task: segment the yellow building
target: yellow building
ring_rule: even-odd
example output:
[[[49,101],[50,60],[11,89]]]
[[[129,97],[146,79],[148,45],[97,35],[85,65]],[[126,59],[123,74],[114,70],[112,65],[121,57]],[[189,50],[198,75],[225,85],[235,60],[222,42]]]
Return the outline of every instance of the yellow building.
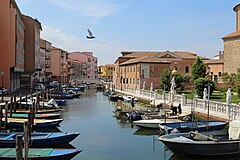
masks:
[[[99,77],[99,78],[104,80],[105,81],[112,81],[113,77],[113,74],[115,70],[115,65],[113,64],[105,64],[107,65],[102,65],[98,67]]]

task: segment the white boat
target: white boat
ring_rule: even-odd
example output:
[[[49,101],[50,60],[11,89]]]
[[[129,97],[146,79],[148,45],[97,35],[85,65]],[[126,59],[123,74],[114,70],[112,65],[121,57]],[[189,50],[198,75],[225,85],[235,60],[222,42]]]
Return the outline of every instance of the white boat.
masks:
[[[159,124],[165,123],[165,119],[146,119],[148,120],[143,120],[133,121],[133,124],[139,127],[149,128],[158,129],[159,129]],[[166,119],[166,123],[170,123],[181,122],[181,120],[175,119]]]
[[[138,99],[133,96],[123,96],[123,100],[126,102],[132,102],[133,99],[135,103],[137,101],[137,100]]]

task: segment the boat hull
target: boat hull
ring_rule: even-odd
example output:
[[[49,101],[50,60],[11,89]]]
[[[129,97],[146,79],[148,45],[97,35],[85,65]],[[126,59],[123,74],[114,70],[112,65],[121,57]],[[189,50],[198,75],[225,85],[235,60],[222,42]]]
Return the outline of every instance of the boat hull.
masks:
[[[79,133],[32,133],[31,136],[31,143],[30,147],[47,147],[54,146],[62,144],[68,144],[78,136],[79,136]],[[13,147],[13,149],[16,145],[16,136],[19,135],[24,135],[24,133],[20,132],[16,132],[18,133],[0,133],[0,137],[5,137],[0,139],[0,146],[8,148],[9,147]],[[12,135],[14,136],[10,137],[8,137]]]
[[[239,146],[240,140],[232,141],[193,141],[183,138],[189,136],[187,135],[191,133],[182,133],[180,134],[175,134],[162,136],[158,139],[162,142],[175,154],[183,155],[212,156],[231,155],[239,154],[240,153]]]
[[[73,149],[53,149],[53,150],[49,155],[45,156],[41,156],[35,155],[37,156],[29,155],[29,160],[30,159],[39,160],[69,160],[71,159],[81,152],[83,150]],[[7,156],[1,155],[0,158],[1,159],[11,160],[15,160],[16,158],[15,148],[13,148],[12,151],[10,150],[13,154],[13,155],[11,154]],[[29,154],[31,154],[30,153],[35,151],[35,153],[37,149],[29,149]],[[7,147],[6,149],[8,149]]]
[[[159,129],[159,125],[165,122],[165,119],[151,119],[149,120],[142,120],[134,121],[133,124],[139,127],[148,128],[155,129]],[[174,123],[180,121],[176,119],[166,119],[166,122],[169,123]]]

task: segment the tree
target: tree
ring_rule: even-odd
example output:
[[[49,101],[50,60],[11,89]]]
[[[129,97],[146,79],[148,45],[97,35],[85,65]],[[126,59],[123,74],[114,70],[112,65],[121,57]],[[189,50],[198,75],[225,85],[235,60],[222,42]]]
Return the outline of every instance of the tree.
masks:
[[[236,77],[237,85],[237,90],[238,96],[240,99],[240,69],[238,66]]]
[[[193,83],[196,79],[197,79],[201,77],[206,77],[206,67],[202,60],[198,55],[195,61],[192,66],[192,71],[191,75]]]
[[[197,93],[199,96],[203,96],[203,92],[204,88],[208,88],[208,85],[210,85],[210,94],[211,94],[215,86],[213,81],[208,79],[210,78],[208,76],[209,73],[206,73],[206,67],[201,58],[199,57],[198,56],[193,64],[192,69],[192,75],[191,75],[193,83],[195,84],[195,88]]]
[[[160,77],[160,85],[163,89],[165,84],[165,89],[168,90],[170,89],[171,83],[170,84],[171,80],[171,70],[167,70],[165,69]]]
[[[160,85],[163,89],[165,84],[166,89],[165,87],[165,89],[168,91],[169,91],[171,86],[171,82],[172,76],[176,77],[175,78],[176,89],[182,89],[183,76],[181,74],[177,74],[173,75],[170,73],[172,73],[172,70],[164,70],[161,76],[160,77]]]
[[[228,84],[229,76],[227,72],[223,72],[225,73],[222,73],[222,80],[224,84]]]
[[[199,96],[203,97],[203,92],[205,87],[206,88],[208,89],[208,84],[210,87],[210,93],[211,95],[213,91],[215,86],[214,81],[207,79],[209,78],[203,77],[201,77],[197,79],[194,81],[196,91]]]

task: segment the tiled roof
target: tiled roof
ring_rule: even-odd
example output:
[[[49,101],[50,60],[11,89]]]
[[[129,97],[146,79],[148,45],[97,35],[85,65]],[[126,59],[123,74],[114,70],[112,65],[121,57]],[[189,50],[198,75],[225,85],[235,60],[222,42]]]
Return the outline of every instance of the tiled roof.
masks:
[[[206,64],[221,64],[222,63],[223,65],[224,61],[225,60],[212,59],[214,60],[204,60],[202,61]]]
[[[124,65],[138,63],[171,63],[170,61],[162,60],[164,59],[160,58],[150,55],[144,55],[146,56],[142,56],[137,58],[131,59],[127,61],[120,64],[118,65]]]
[[[174,52],[167,51],[163,52],[128,52],[126,53],[130,53],[123,56],[122,57],[130,58],[134,58],[141,57],[147,55],[160,57],[162,55],[168,54],[166,53],[172,54],[185,59],[196,59],[197,55],[193,53],[189,52]],[[122,53],[124,53],[123,51]]]
[[[236,37],[240,37],[240,31],[236,31],[234,32],[229,34],[223,37],[222,39],[232,38]]]

